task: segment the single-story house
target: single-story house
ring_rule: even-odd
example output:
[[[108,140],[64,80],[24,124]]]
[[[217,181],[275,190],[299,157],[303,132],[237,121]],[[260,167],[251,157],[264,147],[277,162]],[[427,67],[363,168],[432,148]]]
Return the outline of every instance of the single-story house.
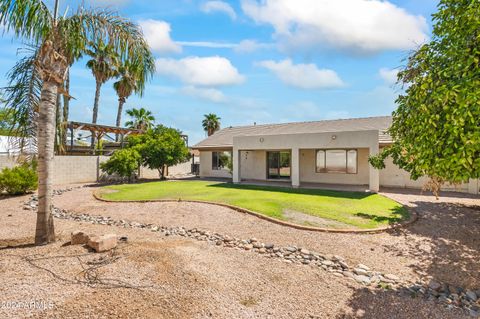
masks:
[[[230,127],[220,130],[192,147],[200,151],[200,177],[232,178],[234,183],[245,181],[287,181],[294,187],[316,183],[354,185],[364,185],[374,193],[382,186],[420,188],[424,185],[425,179],[411,180],[407,172],[394,165],[390,158],[386,160],[386,169],[376,170],[368,162],[368,157],[377,153],[384,147],[392,143],[392,139],[386,132],[393,119],[389,116],[317,121]],[[455,190],[475,194],[479,194],[479,180],[473,180],[468,183],[455,186]],[[230,161],[231,167],[227,167]]]

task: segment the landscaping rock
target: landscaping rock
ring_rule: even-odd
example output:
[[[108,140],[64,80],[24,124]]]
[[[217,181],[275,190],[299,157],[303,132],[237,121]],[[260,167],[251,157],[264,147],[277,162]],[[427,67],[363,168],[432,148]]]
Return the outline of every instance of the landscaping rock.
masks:
[[[367,285],[371,284],[370,283],[370,278],[366,276],[362,275],[358,275],[354,276],[354,278],[357,282]]]
[[[365,271],[369,271],[370,269],[369,267],[363,264],[358,264],[357,267],[358,268],[365,270]]]
[[[362,268],[356,268],[354,269],[354,273],[356,273],[358,275],[366,276],[368,275],[368,271]]]
[[[440,290],[441,286],[441,284],[439,282],[431,280],[428,286],[428,287],[434,291],[436,291]]]
[[[81,231],[75,231],[71,233],[71,245],[82,245],[87,244],[89,240],[89,236],[85,233]]]
[[[476,293],[477,292],[475,292],[471,290],[467,290],[466,292],[466,296],[468,299],[469,300],[474,302],[477,301],[478,297]]]
[[[397,276],[392,274],[386,274],[382,276],[384,277],[384,278],[388,280],[396,282],[400,280],[401,279]]]
[[[336,276],[350,278],[373,289],[385,289],[385,286],[402,295],[414,297],[420,297],[444,304],[449,310],[460,307],[469,311],[470,315],[478,317],[480,310],[478,306],[480,294],[480,290],[473,289],[465,291],[460,287],[450,286],[445,283],[435,281],[410,283],[406,281],[401,281],[399,277],[393,274],[383,274],[379,272],[370,270],[368,266],[360,264],[352,270],[341,256],[335,255],[325,255],[310,251],[306,249],[293,246],[280,247],[260,242],[255,238],[245,239],[239,239],[224,235],[203,230],[189,229],[182,227],[171,227],[120,220],[114,220],[110,217],[96,216],[85,214],[80,215],[54,207],[53,216],[57,218],[95,224],[112,225],[127,228],[139,228],[162,232],[166,236],[173,235],[182,236],[200,241],[205,241],[209,243],[224,247],[248,250],[270,258],[278,259],[295,267],[299,266],[320,268]],[[107,235],[98,237],[91,237],[87,244],[96,251],[104,251],[114,248],[117,244],[116,235]],[[78,232],[73,232],[72,237],[72,242],[81,242],[86,239]],[[37,205],[37,201],[32,198],[24,205],[29,207]],[[127,242],[127,237],[123,236],[119,239]]]
[[[333,266],[335,263],[330,260],[325,260],[321,262],[322,265],[329,266]]]
[[[310,254],[310,251],[306,249],[302,248],[300,251],[301,254],[308,255]]]
[[[114,234],[106,234],[108,235],[90,237],[88,241],[88,246],[97,252],[102,252],[110,250],[116,247],[117,245],[117,236]]]

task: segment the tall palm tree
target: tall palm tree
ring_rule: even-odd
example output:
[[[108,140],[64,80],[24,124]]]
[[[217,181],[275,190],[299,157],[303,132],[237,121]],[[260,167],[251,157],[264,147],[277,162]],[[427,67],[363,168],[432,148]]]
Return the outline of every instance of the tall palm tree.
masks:
[[[72,52],[77,50],[84,51],[88,43],[94,43],[111,40],[113,46],[122,59],[131,56],[143,56],[145,67],[154,69],[154,60],[138,26],[110,11],[100,10],[88,10],[81,8],[72,14],[58,17],[58,0],[52,13],[42,0],[0,0],[0,23],[7,32],[11,31],[17,37],[30,42],[35,46],[39,48],[30,66],[34,66],[33,70],[41,81],[40,98],[38,105],[37,131],[38,167],[39,180],[38,195],[39,199],[35,238],[35,244],[40,245],[49,243],[55,240],[53,217],[51,213],[52,209],[52,185],[55,127],[55,114],[58,89],[63,86],[68,65],[68,56],[72,56]],[[26,90],[22,85],[22,93]],[[34,112],[37,110],[28,110]]]
[[[89,60],[86,65],[91,70],[96,82],[96,86],[93,109],[92,120],[93,124],[97,123],[101,86],[107,81],[116,75],[116,67],[118,63],[117,53],[115,51],[113,45],[104,43],[103,41],[97,41],[99,42],[89,44],[91,48],[86,50],[86,54],[93,58]],[[93,150],[95,142],[95,138],[92,133],[91,145]]]
[[[215,114],[211,113],[207,114],[205,114],[202,123],[203,128],[206,133],[207,131],[207,135],[210,136],[220,129],[220,119],[222,119]]]
[[[138,93],[142,95],[144,89],[144,85],[146,80],[146,76],[150,75],[141,74],[144,73],[137,61],[127,61],[119,66],[117,72],[117,76],[120,78],[113,85],[114,88],[118,96],[119,103],[117,112],[116,125],[117,127],[121,125],[121,119],[123,111],[123,106],[129,96],[133,93]],[[116,141],[118,141],[118,133],[116,136]]]
[[[126,111],[127,115],[131,117],[133,119],[132,120],[125,123],[127,127],[135,129],[143,130],[144,131],[150,128],[154,123],[155,119],[151,112],[143,108],[138,109],[134,108],[133,108]]]

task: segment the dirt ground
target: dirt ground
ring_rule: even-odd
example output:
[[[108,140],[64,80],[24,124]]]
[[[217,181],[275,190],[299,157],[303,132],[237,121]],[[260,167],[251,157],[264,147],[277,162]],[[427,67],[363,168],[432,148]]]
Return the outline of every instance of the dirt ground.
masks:
[[[417,298],[403,297],[388,291],[372,292],[344,277],[337,277],[321,269],[284,262],[247,251],[228,248],[174,236],[170,237],[144,229],[131,229],[55,219],[58,242],[38,248],[32,245],[35,226],[35,213],[21,208],[28,197],[0,198],[0,318],[286,318],[468,318],[466,312],[459,310],[447,310],[444,306]],[[322,253],[343,255],[350,264],[362,263],[375,269],[411,279],[427,276],[462,286],[479,288],[480,214],[478,207],[465,207],[480,201],[456,196],[445,197],[438,202],[427,196],[409,193],[390,192],[389,196],[403,203],[415,206],[421,217],[417,223],[402,231],[369,235],[315,233],[291,229],[217,206],[187,203],[106,203],[97,201],[90,195],[94,188],[83,188],[55,197],[55,205],[75,212],[170,226],[196,227],[241,238],[255,237],[264,242],[302,247]],[[95,234],[113,233],[128,236],[128,240],[111,253],[95,254],[80,246],[69,246],[70,232],[80,230]]]

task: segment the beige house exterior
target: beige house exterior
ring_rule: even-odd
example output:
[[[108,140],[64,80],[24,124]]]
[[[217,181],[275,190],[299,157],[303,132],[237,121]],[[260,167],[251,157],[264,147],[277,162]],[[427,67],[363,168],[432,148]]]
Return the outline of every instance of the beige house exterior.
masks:
[[[200,150],[200,177],[231,178],[235,184],[244,181],[282,181],[290,183],[292,187],[299,187],[311,184],[324,184],[361,185],[373,192],[378,192],[381,186],[408,188],[421,188],[426,179],[411,180],[409,174],[392,163],[391,159],[387,159],[385,169],[376,170],[368,162],[368,156],[377,154],[384,147],[392,143],[391,137],[385,132],[391,124],[391,116],[376,117],[277,124],[230,127],[220,130],[191,148]],[[479,180],[472,180],[468,183],[454,186],[446,185],[445,189],[474,194],[479,194]],[[231,157],[232,171],[225,165],[227,157]]]

